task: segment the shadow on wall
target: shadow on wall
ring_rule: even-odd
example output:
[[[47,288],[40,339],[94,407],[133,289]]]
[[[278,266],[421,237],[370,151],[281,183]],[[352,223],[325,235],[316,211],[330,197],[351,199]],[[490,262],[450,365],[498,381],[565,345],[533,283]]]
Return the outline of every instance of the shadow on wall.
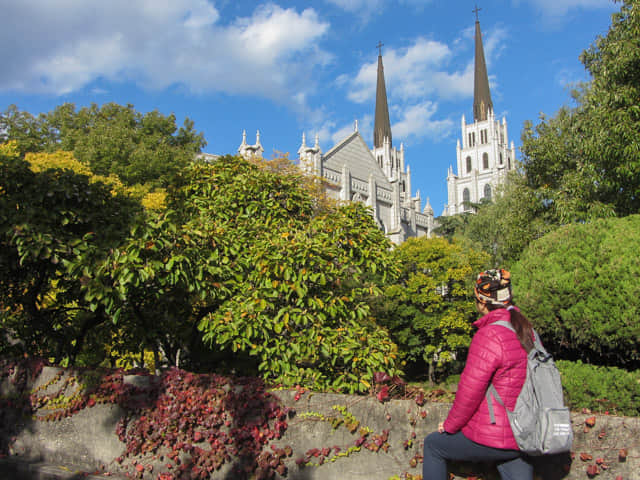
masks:
[[[572,461],[570,453],[564,453],[555,455],[547,455],[539,457],[531,457],[530,460],[534,467],[534,471],[537,477],[546,480],[562,480],[568,478],[571,467]],[[449,464],[449,471],[454,475],[454,479],[482,478],[486,480],[500,480],[500,476],[495,466],[490,464],[480,464],[468,462],[457,462]]]
[[[35,413],[32,407],[29,397],[32,384],[41,372],[42,362],[27,358],[22,358],[16,361],[0,360],[0,456],[14,455],[21,452],[15,452],[11,441],[24,431],[32,431],[33,422],[32,418]]]

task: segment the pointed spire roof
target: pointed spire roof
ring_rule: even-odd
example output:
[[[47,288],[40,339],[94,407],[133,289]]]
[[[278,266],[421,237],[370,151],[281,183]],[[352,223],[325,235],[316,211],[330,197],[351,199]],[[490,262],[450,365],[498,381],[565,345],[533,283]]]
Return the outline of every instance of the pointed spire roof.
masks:
[[[490,93],[488,76],[483,47],[482,38],[479,21],[477,15],[479,9],[473,10],[476,14],[475,31],[475,58],[474,81],[474,98],[473,109],[475,121],[482,121],[487,120],[489,110],[493,110],[493,106]]]
[[[381,51],[382,43],[378,44],[379,51],[377,73],[376,105],[375,108],[374,133],[373,144],[374,148],[382,148],[387,137],[390,144],[392,143],[392,139],[386,90]]]

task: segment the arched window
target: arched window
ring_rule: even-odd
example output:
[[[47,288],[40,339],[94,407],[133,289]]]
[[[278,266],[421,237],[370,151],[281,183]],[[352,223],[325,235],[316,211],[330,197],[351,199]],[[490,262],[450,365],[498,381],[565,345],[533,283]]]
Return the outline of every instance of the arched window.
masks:
[[[499,153],[499,164],[502,165],[503,163],[503,158],[502,153]]]
[[[486,184],[484,187],[484,198],[487,200],[491,200],[491,186],[490,184]]]
[[[470,208],[469,201],[470,203],[470,192],[468,188],[465,188],[463,191],[463,209],[465,210],[469,210]]]
[[[469,173],[471,172],[472,166],[472,161],[470,156],[466,157],[466,172]]]
[[[483,169],[485,169],[485,170],[489,168],[489,158],[488,153],[484,152],[482,157],[483,161]]]
[[[507,166],[510,171],[511,168],[511,159],[509,155],[508,158],[508,164]]]

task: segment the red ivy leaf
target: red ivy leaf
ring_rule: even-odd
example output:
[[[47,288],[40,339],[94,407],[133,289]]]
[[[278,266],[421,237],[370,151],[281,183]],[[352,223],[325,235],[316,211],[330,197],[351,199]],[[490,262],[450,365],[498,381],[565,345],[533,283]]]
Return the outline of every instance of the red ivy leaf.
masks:
[[[377,395],[377,398],[379,402],[383,402],[389,399],[389,390],[388,386],[383,386]]]
[[[387,373],[383,372],[375,372],[373,376],[373,379],[375,383],[383,383],[387,382],[392,379],[391,378]]]

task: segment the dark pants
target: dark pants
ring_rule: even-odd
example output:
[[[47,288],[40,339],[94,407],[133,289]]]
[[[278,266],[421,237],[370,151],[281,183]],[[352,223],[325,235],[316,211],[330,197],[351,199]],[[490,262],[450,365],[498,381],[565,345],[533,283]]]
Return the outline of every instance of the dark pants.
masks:
[[[533,466],[525,460],[520,452],[516,450],[499,449],[478,444],[468,439],[460,432],[453,434],[434,432],[426,437],[424,443],[423,474],[423,480],[448,480],[446,460],[456,461],[489,462],[497,464],[497,468],[503,480],[533,480]]]

